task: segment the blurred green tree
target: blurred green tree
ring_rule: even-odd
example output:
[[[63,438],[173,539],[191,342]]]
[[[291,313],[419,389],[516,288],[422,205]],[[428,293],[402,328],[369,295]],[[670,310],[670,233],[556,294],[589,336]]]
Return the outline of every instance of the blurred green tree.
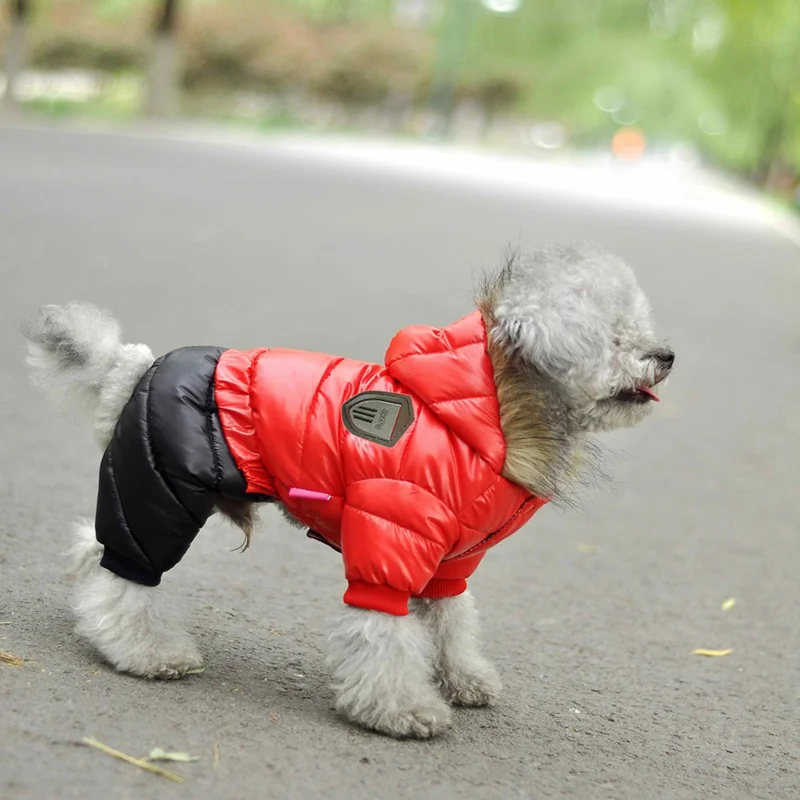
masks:
[[[691,141],[718,162],[769,184],[784,183],[800,170],[800,0],[442,0],[7,0],[9,25],[3,26],[4,58],[13,83],[4,103],[13,103],[13,84],[26,55],[25,30],[29,28],[30,63],[45,69],[85,68],[108,72],[137,72],[147,63],[148,90],[144,110],[157,117],[177,112],[179,75],[185,74],[187,92],[216,94],[228,100],[247,93],[298,98],[312,92],[344,107],[371,109],[401,104],[405,110],[428,103],[440,121],[438,132],[446,136],[456,102],[465,99],[482,108],[487,127],[496,114],[514,114],[523,125],[558,124],[570,144],[607,147],[619,127],[632,124],[642,128],[654,149]],[[436,59],[428,58],[432,37],[440,42]],[[469,105],[457,119],[474,124]],[[178,59],[177,30],[185,47],[185,58]],[[19,24],[30,16],[29,4],[36,5],[32,25]],[[150,60],[142,53],[149,38]]]
[[[794,0],[719,0],[726,15],[724,39],[715,57],[702,66],[701,71],[714,88],[727,114],[726,156],[728,161],[749,172],[761,184],[774,185],[785,179],[787,168],[800,173],[800,3]]]

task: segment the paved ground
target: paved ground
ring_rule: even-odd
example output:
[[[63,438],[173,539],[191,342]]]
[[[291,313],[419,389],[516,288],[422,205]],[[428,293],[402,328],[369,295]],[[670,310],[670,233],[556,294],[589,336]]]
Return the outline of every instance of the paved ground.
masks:
[[[0,333],[6,352],[0,359],[0,500],[0,648],[27,659],[23,667],[0,666],[0,798],[331,798],[575,798],[582,800],[800,797],[798,748],[800,561],[798,478],[800,467],[800,249],[770,228],[686,213],[639,211],[535,184],[510,191],[498,183],[404,174],[280,148],[241,148],[138,138],[6,129],[0,132]],[[239,537],[225,527],[209,527],[168,582],[189,608],[208,663],[206,673],[175,683],[148,683],[113,673],[72,635],[61,557],[70,518],[92,513],[97,455],[86,430],[53,414],[24,384],[17,320],[41,304],[83,297],[116,309],[132,340],[146,340],[158,353],[183,344],[284,345],[379,359],[392,332],[411,322],[445,323],[468,309],[472,280],[481,267],[495,265],[505,244],[594,237],[635,262],[679,357],[668,397],[647,425],[608,440],[614,487],[587,493],[578,513],[542,512],[528,529],[494,551],[472,583],[483,612],[488,650],[499,664],[507,690],[495,710],[457,713],[455,731],[434,743],[396,742],[351,729],[334,716],[325,677],[321,631],[343,588],[336,554],[275,522],[245,555],[230,553]],[[77,743],[87,734],[133,755],[161,746],[201,755],[201,761],[176,767],[187,783],[179,787]],[[705,659],[691,654],[697,648],[734,648],[726,658]]]

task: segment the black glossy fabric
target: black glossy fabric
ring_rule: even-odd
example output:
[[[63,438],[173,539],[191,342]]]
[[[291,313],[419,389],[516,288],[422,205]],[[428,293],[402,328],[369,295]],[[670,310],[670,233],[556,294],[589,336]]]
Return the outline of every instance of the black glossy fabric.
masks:
[[[190,347],[176,350],[158,359],[144,375],[122,413],[101,463],[95,527],[97,538],[105,547],[101,565],[124,578],[146,585],[157,586],[163,573],[178,563],[213,510],[218,496],[252,500],[267,499],[246,494],[245,480],[234,461],[225,442],[214,397],[214,375],[218,360],[225,347]]]

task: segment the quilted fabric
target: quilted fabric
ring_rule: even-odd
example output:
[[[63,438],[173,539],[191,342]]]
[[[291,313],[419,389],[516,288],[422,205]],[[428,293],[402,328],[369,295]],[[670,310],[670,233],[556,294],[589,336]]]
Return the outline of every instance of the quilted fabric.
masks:
[[[483,321],[478,311],[443,329],[412,327],[399,332],[388,348],[384,366],[313,353],[276,349],[223,352],[215,376],[216,398],[225,439],[247,482],[248,492],[275,496],[315,534],[343,553],[348,588],[343,598],[349,605],[406,615],[410,596],[445,597],[461,593],[487,549],[521,528],[546,501],[502,477],[505,448]],[[392,447],[359,437],[344,424],[342,409],[347,400],[366,392],[389,392],[409,396],[415,420]]]

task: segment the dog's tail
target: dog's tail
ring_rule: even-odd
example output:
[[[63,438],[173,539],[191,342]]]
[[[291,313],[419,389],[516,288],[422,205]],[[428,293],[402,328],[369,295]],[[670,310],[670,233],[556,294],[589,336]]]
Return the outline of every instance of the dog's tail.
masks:
[[[37,315],[23,323],[22,332],[28,343],[29,354],[27,359],[34,384],[53,402],[84,413],[93,421],[95,437],[103,449],[110,439],[119,416],[141,378],[155,360],[148,346],[140,344],[122,344],[120,325],[109,313],[90,304],[74,303],[65,306],[49,305],[42,308]]]

